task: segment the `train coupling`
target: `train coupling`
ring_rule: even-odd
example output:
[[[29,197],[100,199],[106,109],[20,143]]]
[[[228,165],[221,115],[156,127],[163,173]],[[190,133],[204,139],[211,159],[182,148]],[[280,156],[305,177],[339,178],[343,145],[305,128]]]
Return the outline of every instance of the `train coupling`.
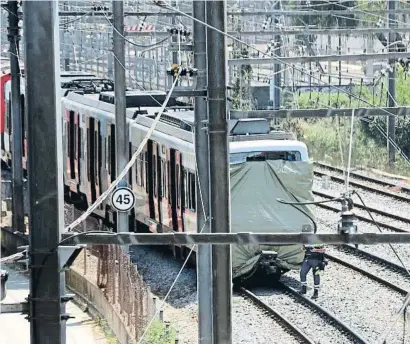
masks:
[[[259,266],[263,269],[264,269],[267,274],[276,274],[278,270],[278,268],[275,263],[278,255],[277,252],[273,251],[263,251],[260,255],[259,262]]]

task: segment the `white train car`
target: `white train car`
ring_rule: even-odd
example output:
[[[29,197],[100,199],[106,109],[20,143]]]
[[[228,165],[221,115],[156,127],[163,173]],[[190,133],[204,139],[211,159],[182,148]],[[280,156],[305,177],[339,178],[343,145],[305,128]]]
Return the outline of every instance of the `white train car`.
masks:
[[[311,224],[312,214],[308,217],[302,212],[292,207],[277,202],[276,198],[305,201],[314,199],[311,193],[313,173],[305,144],[293,139],[287,133],[269,132],[269,124],[263,120],[231,121],[230,151],[232,202],[232,231],[274,232],[281,231],[299,232]],[[193,135],[194,115],[192,111],[169,110],[163,114],[159,123],[129,174],[129,184],[135,193],[137,201],[130,215],[131,230],[140,231],[162,232],[169,231],[196,232],[196,211],[198,207],[196,190],[195,156]],[[115,163],[115,108],[113,104],[106,103],[71,92],[62,102],[64,125],[65,158],[64,179],[66,190],[72,200],[78,199],[86,206],[91,205],[109,186],[114,179]],[[299,244],[278,247],[253,245],[239,250],[233,248],[233,259],[234,277],[238,278],[253,274],[259,266],[268,266],[267,271],[276,275],[289,269],[298,269],[304,255]],[[159,108],[127,108],[128,131],[123,135],[128,135],[130,156],[136,151],[152,124]],[[96,211],[97,215],[105,218],[107,222],[115,223],[115,214],[107,199]],[[186,257],[187,248],[182,247],[179,251]],[[264,258],[264,251],[268,251],[268,262]],[[304,212],[311,211],[306,206]],[[239,192],[240,202],[236,196]],[[244,177],[237,178],[242,173]]]

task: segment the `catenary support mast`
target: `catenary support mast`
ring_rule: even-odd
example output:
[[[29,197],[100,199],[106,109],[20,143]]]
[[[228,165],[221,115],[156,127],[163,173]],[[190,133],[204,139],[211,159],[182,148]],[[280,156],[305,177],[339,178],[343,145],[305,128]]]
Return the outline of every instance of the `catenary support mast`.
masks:
[[[124,169],[128,161],[128,135],[126,119],[126,108],[125,85],[125,41],[123,37],[124,31],[124,15],[123,2],[119,1],[113,0],[112,4],[113,8],[113,23],[115,28],[113,33],[114,47],[113,51],[114,55],[115,93],[115,116],[116,120],[115,132],[116,154],[117,152],[116,165],[117,176]],[[129,222],[128,213],[123,213],[117,212],[117,232],[127,232],[129,229]],[[120,186],[124,186],[127,185],[127,178],[125,177]]]
[[[230,185],[228,147],[226,88],[226,69],[227,63],[225,54],[226,50],[226,41],[225,36],[207,27],[207,58],[209,117],[209,124],[208,128],[209,138],[210,184],[211,230],[215,233],[230,233]],[[212,247],[213,304],[213,325],[214,343],[231,343],[232,337],[231,310],[232,286],[231,257],[231,250],[229,244],[217,247]],[[206,23],[222,31],[226,31],[226,2],[219,0],[208,0],[206,4]]]
[[[388,75],[388,106],[392,107],[396,106],[395,101],[395,90],[396,84],[395,77],[395,70],[396,68],[394,59],[389,59],[389,65],[390,67]],[[398,26],[395,20],[396,0],[388,0],[388,7],[389,11],[388,20],[388,26],[389,28]],[[394,141],[395,139],[395,116],[387,116],[387,124],[388,138]],[[395,149],[392,143],[388,139],[387,144],[389,165],[392,167],[395,161]],[[391,32],[390,31],[388,40],[389,44],[389,52],[395,52],[398,44],[394,43],[396,34]]]
[[[17,15],[18,9],[17,1],[8,1],[9,19],[9,28],[10,56],[11,78],[11,95],[12,117],[11,121],[12,125],[11,135],[12,141],[12,223],[13,229],[25,233],[24,222],[24,205],[23,182],[22,154],[23,146],[23,138],[21,105],[20,100],[20,82],[19,45],[20,37],[18,24],[19,20]]]
[[[209,149],[208,136],[204,128],[205,123],[208,119],[208,105],[205,98],[195,97],[195,147],[197,170],[196,197],[197,201],[196,205],[197,213],[197,232],[210,233],[209,212]],[[201,344],[212,344],[213,333],[212,332],[212,272],[211,249],[211,245],[198,245],[197,280],[199,315],[199,337],[198,342]],[[206,70],[207,66],[206,51],[206,27],[200,23],[194,21],[193,31],[194,39],[194,66],[198,69],[197,82],[197,90],[204,89],[207,85],[207,77]],[[206,6],[205,1],[193,1],[193,15],[199,20],[204,22],[206,19]]]
[[[30,280],[30,335],[32,344],[65,344],[65,321],[60,318],[65,309],[61,302],[61,292],[64,288],[64,274],[60,274],[59,260],[57,248],[64,227],[63,212],[63,178],[62,118],[60,100],[60,69],[58,3],[53,1],[24,1],[23,15],[26,54],[25,59],[26,92],[27,102],[28,155],[30,207],[29,248]]]

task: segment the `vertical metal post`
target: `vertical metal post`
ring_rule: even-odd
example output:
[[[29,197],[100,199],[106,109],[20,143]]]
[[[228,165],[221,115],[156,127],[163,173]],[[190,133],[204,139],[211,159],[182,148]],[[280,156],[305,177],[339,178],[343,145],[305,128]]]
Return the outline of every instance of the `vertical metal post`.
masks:
[[[12,128],[11,132],[12,144],[12,225],[14,230],[25,233],[24,218],[24,204],[23,181],[22,152],[23,147],[22,122],[20,87],[20,69],[18,56],[19,52],[18,46],[20,38],[18,25],[19,21],[17,13],[18,9],[17,1],[8,1],[9,19],[9,30],[10,54],[11,76],[11,95],[12,117]]]
[[[25,63],[26,89],[27,118],[28,144],[29,149],[28,156],[30,209],[29,257],[30,269],[30,335],[32,344],[65,344],[65,320],[61,320],[61,313],[66,311],[61,301],[61,292],[64,288],[64,274],[60,274],[59,259],[57,248],[64,227],[63,208],[62,123],[60,99],[60,71],[58,3],[53,1],[24,1],[23,17],[26,49]]]
[[[197,185],[196,190],[197,200],[196,204],[197,212],[197,232],[210,233],[209,212],[209,157],[208,136],[204,128],[204,121],[208,120],[208,105],[206,99],[197,97],[195,100],[195,144],[197,175]],[[213,335],[212,330],[212,254],[211,245],[198,245],[197,278],[199,325],[199,336],[198,343],[203,344],[212,344]],[[194,47],[194,65],[198,72],[196,89],[204,89],[207,85],[207,79],[206,70],[207,66],[206,51],[206,27],[198,22],[194,21],[193,29]],[[206,19],[206,8],[205,1],[193,1],[193,16],[204,23]]]
[[[273,92],[274,96],[274,103],[273,105],[275,110],[279,110],[280,109],[281,101],[281,65],[279,62],[274,64],[274,88]],[[275,45],[274,50],[276,56],[279,57],[281,56],[281,36],[279,35],[275,35],[274,40]],[[281,5],[281,1],[276,1],[275,6],[274,5],[275,10],[280,10]],[[279,16],[275,17],[277,18],[279,22]]]
[[[125,41],[123,37],[124,33],[124,15],[123,2],[119,1],[113,0],[112,4],[113,8],[113,22],[115,29],[113,33],[114,48],[113,51],[114,55],[115,91],[115,109],[116,119],[115,134],[117,159],[116,163],[117,169],[117,176],[124,169],[128,161],[128,137],[126,117],[125,74]],[[129,232],[129,222],[128,213],[119,213],[117,215],[117,232]],[[119,185],[119,186],[123,186],[127,185],[127,175]]]
[[[230,189],[229,156],[226,91],[226,40],[225,36],[211,29],[207,29],[207,60],[209,115],[209,140],[210,184],[211,230],[215,233],[230,233]],[[212,263],[213,289],[212,293],[213,303],[213,327],[214,343],[231,343],[232,339],[231,307],[232,295],[231,249],[229,245],[215,245],[212,249]],[[207,0],[206,5],[206,22],[211,26],[226,32],[226,9],[224,0]]]
[[[69,61],[70,63],[69,54],[69,49],[68,40],[66,39],[68,34],[68,30],[67,27],[63,30],[62,34],[63,40],[62,45],[64,64],[64,69],[65,71],[69,71],[70,70]],[[68,5],[67,1],[64,1],[63,5],[64,11],[68,11]]]
[[[172,54],[172,63],[174,64],[178,63],[178,53],[177,51],[173,51]],[[176,17],[175,15],[171,17],[171,24],[174,29],[176,26],[177,20],[176,22]],[[176,36],[172,36],[171,40],[173,44],[174,43],[178,43],[176,42],[178,41]],[[177,5],[177,2],[174,0],[171,1],[171,5],[174,9]]]
[[[108,53],[107,58],[107,72],[108,78],[113,78],[113,59],[114,59],[112,54],[110,53]],[[109,31],[108,33],[107,31],[107,42],[108,46],[111,46],[110,35]]]
[[[394,59],[389,59],[388,64],[389,62],[390,67],[388,75],[388,88],[389,92],[388,99],[388,107],[395,107],[395,63]],[[388,8],[389,12],[388,17],[388,22],[389,28],[393,27],[397,27],[397,23],[395,21],[396,0],[388,0]],[[387,123],[387,134],[388,138],[394,141],[395,139],[395,116],[391,115],[392,116],[388,116]],[[389,166],[393,168],[395,161],[395,149],[388,139],[387,144],[388,154],[388,158]],[[395,38],[395,33],[390,31],[389,36],[389,52],[392,52],[396,51],[394,42]]]

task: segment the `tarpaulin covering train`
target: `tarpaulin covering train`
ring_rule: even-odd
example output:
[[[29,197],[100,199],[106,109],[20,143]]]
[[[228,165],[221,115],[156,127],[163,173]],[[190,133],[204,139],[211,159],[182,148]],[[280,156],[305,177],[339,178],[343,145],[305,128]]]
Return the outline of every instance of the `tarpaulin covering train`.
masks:
[[[230,164],[231,198],[231,231],[235,233],[244,232],[270,233],[275,232],[300,232],[309,228],[313,229],[312,220],[293,206],[284,204],[277,201],[278,198],[293,202],[302,202],[313,201],[312,187],[313,181],[313,163],[305,161],[288,161],[282,160],[248,161],[244,159]],[[286,269],[298,269],[303,260],[304,254],[301,245],[262,245],[257,244],[241,246],[232,245],[232,256],[233,278],[249,273],[253,269],[263,249],[277,252],[277,266]],[[298,205],[297,207],[302,210],[315,220],[315,218],[310,206]]]

